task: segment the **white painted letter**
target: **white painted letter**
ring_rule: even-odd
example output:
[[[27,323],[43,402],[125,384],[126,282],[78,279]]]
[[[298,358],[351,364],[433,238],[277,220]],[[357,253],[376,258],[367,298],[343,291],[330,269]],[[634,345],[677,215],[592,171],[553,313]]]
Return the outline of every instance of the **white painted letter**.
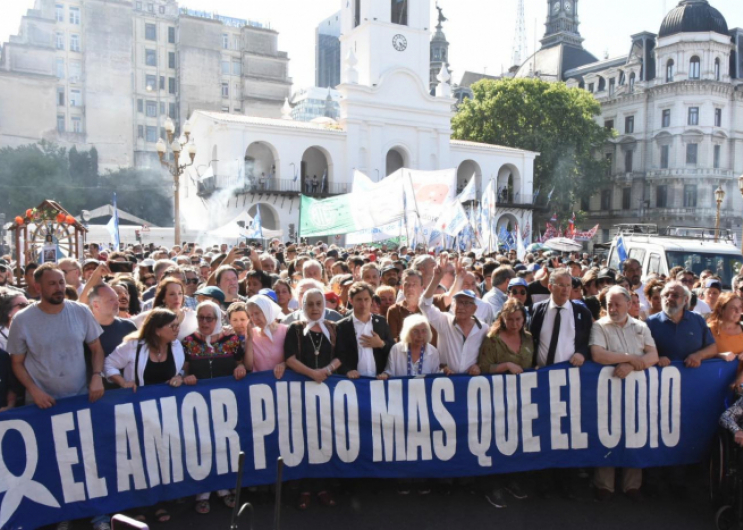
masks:
[[[532,423],[539,417],[538,406],[532,402],[532,392],[538,385],[537,372],[528,372],[520,374],[521,392],[521,413],[523,450],[525,453],[534,452],[539,452],[541,449],[540,437],[533,435]]]
[[[433,448],[437,458],[442,461],[447,461],[454,457],[456,453],[457,440],[456,435],[456,423],[453,417],[443,403],[454,401],[454,386],[452,380],[446,377],[434,378],[432,385],[432,407],[433,415],[439,423],[442,429],[433,431]]]
[[[210,428],[210,419],[208,406],[206,400],[200,393],[190,392],[185,397],[182,403],[181,409],[185,447],[186,468],[191,478],[198,481],[207,478],[211,472],[213,451]]]
[[[385,381],[372,381],[369,386],[370,390],[372,422],[373,462],[386,461],[406,461],[405,434],[405,421],[403,409],[402,386],[402,379],[387,381],[389,393],[389,399],[385,394]]]
[[[147,489],[147,487],[137,427],[135,419],[133,404],[128,403],[115,406],[114,416],[116,428],[117,485],[118,492],[130,491],[130,476],[133,480],[135,490]]]
[[[65,503],[77,502],[86,500],[85,493],[84,483],[75,481],[72,469],[74,465],[79,463],[78,451],[76,447],[70,447],[67,432],[75,430],[73,412],[52,416],[51,420],[56,456],[62,487]]]
[[[268,385],[262,384],[249,385],[254,456],[254,465],[256,470],[266,469],[266,456],[265,439],[269,434],[273,433],[276,427],[276,417],[274,397],[271,389]]]
[[[510,374],[508,375],[495,375],[491,377],[493,388],[493,404],[495,416],[495,441],[499,452],[506,456],[513,455],[517,449],[519,440],[518,421],[518,383],[516,375]],[[504,395],[504,382],[506,395]]]
[[[360,449],[360,441],[358,403],[355,386],[350,380],[341,381],[335,386],[333,398],[333,408],[336,451],[341,461],[347,463],[355,461],[358,457]],[[346,415],[346,406],[349,410]],[[346,433],[346,424],[348,429]]]
[[[227,388],[210,390],[210,396],[213,428],[214,434],[214,446],[216,458],[217,474],[221,475],[231,472],[237,472],[240,449],[240,438],[236,430],[238,419],[238,411],[235,393]]]
[[[469,382],[467,395],[468,423],[468,442],[471,453],[478,457],[478,462],[481,467],[488,467],[492,465],[492,458],[486,455],[491,446],[492,436],[492,409],[491,392],[489,382],[485,377],[473,377]]]

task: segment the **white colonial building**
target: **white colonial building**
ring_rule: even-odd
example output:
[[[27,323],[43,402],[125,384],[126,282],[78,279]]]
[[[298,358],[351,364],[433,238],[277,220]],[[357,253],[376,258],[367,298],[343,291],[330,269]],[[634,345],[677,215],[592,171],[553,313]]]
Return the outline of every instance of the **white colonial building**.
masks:
[[[294,237],[299,218],[299,192],[323,196],[349,192],[354,170],[361,171],[376,181],[403,167],[422,170],[457,169],[457,187],[462,187],[474,174],[480,191],[492,179],[507,192],[499,205],[499,224],[531,225],[534,160],[538,153],[491,145],[451,140],[451,123],[453,102],[447,69],[441,71],[435,97],[429,93],[430,40],[430,0],[358,0],[342,3],[341,25],[342,66],[340,92],[340,119],[319,118],[308,123],[292,120],[288,102],[284,110],[284,119],[261,118],[214,112],[195,111],[190,118],[198,155],[183,188],[184,223],[200,223],[203,230],[227,224],[245,212],[253,216],[259,203],[264,227],[283,230],[284,238]],[[313,189],[314,176],[322,183]]]

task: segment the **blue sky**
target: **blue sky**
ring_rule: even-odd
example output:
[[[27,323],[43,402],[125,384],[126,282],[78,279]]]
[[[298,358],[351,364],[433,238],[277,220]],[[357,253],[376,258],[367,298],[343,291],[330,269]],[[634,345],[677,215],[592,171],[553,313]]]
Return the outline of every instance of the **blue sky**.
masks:
[[[450,61],[453,71],[453,80],[457,83],[465,70],[497,74],[510,66],[515,27],[516,0],[438,0],[448,20],[443,28],[450,43]],[[280,32],[279,43],[280,49],[288,52],[291,59],[290,74],[298,87],[314,84],[314,29],[318,22],[340,9],[346,0],[245,0],[238,2],[231,0],[184,0],[179,5],[199,9],[216,11],[223,15],[268,22]],[[678,3],[674,0],[578,0],[584,46],[600,59],[607,53],[612,57],[625,54],[629,51],[630,35],[644,31],[657,33],[665,13]],[[543,34],[547,10],[547,0],[525,0],[526,31],[529,51],[533,51],[536,36],[536,45]],[[3,15],[0,19],[0,41],[7,42],[9,35],[17,33],[21,15],[33,4],[33,0],[4,0]],[[729,27],[743,27],[743,11],[740,7],[740,0],[711,0],[712,5],[719,9],[727,19]],[[432,19],[437,14],[432,6]]]

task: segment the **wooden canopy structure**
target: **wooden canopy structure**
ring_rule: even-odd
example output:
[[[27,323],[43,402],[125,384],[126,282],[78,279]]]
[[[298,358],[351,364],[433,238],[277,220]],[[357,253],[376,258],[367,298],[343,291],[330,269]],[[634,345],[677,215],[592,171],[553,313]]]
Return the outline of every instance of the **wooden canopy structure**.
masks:
[[[79,259],[83,254],[84,237],[87,229],[59,204],[51,200],[45,200],[35,208],[29,209],[21,216],[17,216],[8,230],[12,232],[15,244],[15,258],[17,266],[15,272],[17,284],[21,285],[23,275],[21,267],[25,263],[34,261],[41,250],[51,240],[65,256]]]

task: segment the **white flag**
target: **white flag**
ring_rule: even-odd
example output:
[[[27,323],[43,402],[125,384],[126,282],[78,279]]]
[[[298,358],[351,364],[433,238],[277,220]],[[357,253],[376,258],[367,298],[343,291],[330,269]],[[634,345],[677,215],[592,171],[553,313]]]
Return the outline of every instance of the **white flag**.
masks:
[[[472,178],[462,191],[458,196],[457,199],[462,203],[468,202],[476,200],[477,196],[476,181],[476,176],[473,174]]]

